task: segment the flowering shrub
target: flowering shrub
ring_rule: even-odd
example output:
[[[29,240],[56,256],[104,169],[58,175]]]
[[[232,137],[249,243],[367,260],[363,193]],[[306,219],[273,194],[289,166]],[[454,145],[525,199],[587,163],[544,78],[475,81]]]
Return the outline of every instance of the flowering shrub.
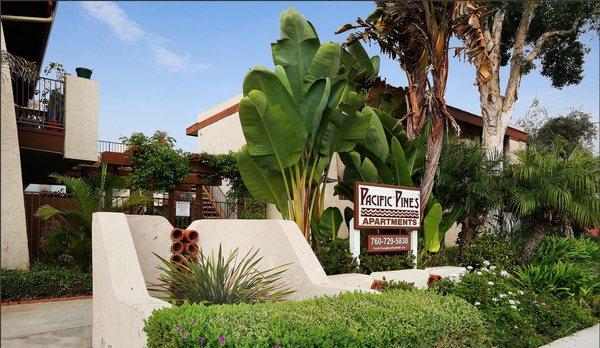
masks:
[[[200,305],[187,305],[156,310],[147,321],[144,329],[148,336],[148,347],[362,347],[478,347],[489,346],[490,342],[478,311],[463,300],[453,296],[441,297],[430,292],[397,290],[380,294],[348,293],[333,297],[325,297],[295,302],[277,302],[254,304],[204,306]]]
[[[481,269],[468,266],[469,273],[463,275],[458,283],[445,280],[432,284],[431,290],[443,295],[455,295],[464,299],[479,309],[491,333],[494,345],[500,347],[536,347],[592,325],[596,320],[588,308],[573,300],[566,300],[555,297],[535,293],[532,289],[524,287],[510,272],[494,266],[488,260],[483,260]]]
[[[471,241],[470,246],[464,257],[463,264],[474,267],[481,267],[484,260],[486,260],[497,267],[510,268],[514,267],[517,263],[519,252],[519,243],[515,243],[515,241],[505,238],[503,236],[486,233],[475,238]]]

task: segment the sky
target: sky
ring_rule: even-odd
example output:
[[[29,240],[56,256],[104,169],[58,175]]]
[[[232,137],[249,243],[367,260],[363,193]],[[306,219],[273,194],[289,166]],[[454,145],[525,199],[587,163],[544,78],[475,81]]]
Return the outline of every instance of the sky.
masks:
[[[367,16],[375,6],[371,2],[60,2],[45,57],[45,62],[58,62],[63,64],[68,73],[75,74],[75,67],[86,67],[93,70],[92,78],[100,83],[100,114],[99,139],[112,141],[139,131],[149,134],[156,130],[165,130],[177,140],[177,145],[187,151],[197,152],[196,137],[185,136],[185,128],[196,122],[197,114],[241,92],[242,81],[249,68],[260,65],[272,68],[270,44],[279,37],[279,14],[286,9],[294,6],[315,26],[321,41],[344,41],[347,34],[333,35],[334,31],[341,25]],[[552,88],[549,80],[535,72],[523,77],[513,121],[524,115],[535,99],[553,116],[566,113],[573,108],[589,112],[595,120],[599,120],[599,37],[588,35],[583,40],[590,49],[585,58],[585,77],[581,84],[559,90]],[[446,99],[449,104],[480,115],[479,96],[474,84],[475,70],[469,63],[451,59]],[[382,59],[380,75],[393,85],[405,85],[406,79],[398,64],[381,54],[374,44],[366,49],[370,55],[380,55]]]

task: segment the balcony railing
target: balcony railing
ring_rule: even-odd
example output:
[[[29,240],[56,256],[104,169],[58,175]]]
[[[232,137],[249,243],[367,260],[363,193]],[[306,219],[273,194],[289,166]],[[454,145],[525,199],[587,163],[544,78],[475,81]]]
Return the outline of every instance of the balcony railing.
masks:
[[[109,141],[99,140],[98,143],[98,150],[99,154],[103,153],[104,152],[112,152],[123,153],[126,151],[127,147],[124,143]]]
[[[65,101],[65,95],[64,82],[48,78],[40,77],[34,81],[30,81],[18,78],[13,80],[13,96],[15,104],[15,111],[18,125],[45,130],[60,132],[64,132]]]

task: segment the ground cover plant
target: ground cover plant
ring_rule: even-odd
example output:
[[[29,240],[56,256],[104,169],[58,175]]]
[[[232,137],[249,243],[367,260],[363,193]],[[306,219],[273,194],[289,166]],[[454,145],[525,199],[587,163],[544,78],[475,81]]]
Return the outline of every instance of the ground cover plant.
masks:
[[[187,305],[155,311],[147,321],[144,329],[148,336],[149,347],[313,347],[348,347],[352,346],[377,347],[479,347],[490,345],[484,325],[476,308],[453,296],[443,297],[428,292],[396,290],[381,294],[347,293],[332,297],[327,297],[295,302],[278,302],[255,304],[204,306]]]
[[[0,297],[2,301],[35,299],[40,298],[49,298],[88,295],[92,295],[92,274],[73,269],[35,265],[29,270],[8,270],[2,269],[0,272]]]

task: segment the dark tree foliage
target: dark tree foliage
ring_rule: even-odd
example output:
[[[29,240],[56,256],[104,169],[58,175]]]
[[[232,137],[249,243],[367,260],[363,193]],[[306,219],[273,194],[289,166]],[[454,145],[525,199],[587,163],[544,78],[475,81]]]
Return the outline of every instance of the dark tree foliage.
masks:
[[[147,136],[140,132],[133,133],[130,137],[122,137],[121,141],[127,145],[131,163],[131,178],[132,188],[146,190],[152,192],[164,192],[172,190],[185,179],[186,175],[192,171],[189,162],[187,154],[183,150],[175,148],[175,139],[169,136],[163,131],[156,131],[152,136]]]
[[[545,33],[560,30],[568,30],[573,27],[573,23],[577,20],[576,29],[573,33],[567,36],[559,36],[552,38],[546,42],[538,58],[541,64],[541,74],[551,79],[553,87],[559,88],[580,83],[583,77],[583,58],[588,49],[582,41],[582,34],[598,27],[600,2],[594,1],[550,1],[540,1],[528,31],[526,43],[532,46]],[[506,66],[513,57],[511,56],[516,34],[525,6],[530,6],[526,1],[521,2],[499,2],[489,3],[490,10],[501,8],[506,11],[502,32],[501,65]],[[535,67],[531,65],[525,72]]]
[[[592,119],[590,114],[579,110],[574,110],[568,114],[550,119],[539,128],[533,137],[533,141],[537,144],[547,146],[553,145],[556,136],[562,137],[566,142],[566,150],[571,151],[578,146],[588,148],[593,142],[597,136],[597,129]]]

